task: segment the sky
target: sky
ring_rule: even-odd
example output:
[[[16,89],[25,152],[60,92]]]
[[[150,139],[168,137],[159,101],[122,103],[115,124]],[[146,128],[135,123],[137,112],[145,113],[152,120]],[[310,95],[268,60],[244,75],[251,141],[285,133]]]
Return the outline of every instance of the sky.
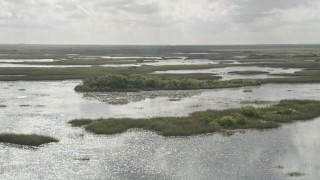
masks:
[[[36,44],[133,44],[139,45],[148,44],[173,45],[204,44],[288,44],[311,43],[320,43],[320,0],[315,0],[0,0],[0,44],[13,44],[17,43]]]

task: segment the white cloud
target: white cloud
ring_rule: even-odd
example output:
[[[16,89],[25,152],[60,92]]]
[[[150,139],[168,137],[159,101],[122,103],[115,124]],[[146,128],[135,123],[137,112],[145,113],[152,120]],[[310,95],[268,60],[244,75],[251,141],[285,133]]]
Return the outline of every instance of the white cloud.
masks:
[[[253,43],[318,43],[320,27],[320,3],[315,0],[196,0],[160,0],[71,0],[0,0],[0,43],[42,43],[121,44],[224,44]],[[305,32],[312,33],[305,37]]]

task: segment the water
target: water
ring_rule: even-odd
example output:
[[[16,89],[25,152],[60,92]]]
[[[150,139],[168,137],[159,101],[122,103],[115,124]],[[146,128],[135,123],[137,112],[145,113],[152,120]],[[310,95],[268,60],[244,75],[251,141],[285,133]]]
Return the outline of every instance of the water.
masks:
[[[296,72],[300,71],[303,69],[295,68],[286,68],[288,69],[282,68],[263,67],[251,66],[233,66],[235,67],[215,68],[207,69],[187,70],[177,70],[157,71],[153,73],[156,74],[181,74],[202,73],[209,73],[217,75],[222,77],[221,81],[222,80],[241,79],[257,79],[274,78],[278,78],[282,76],[270,76],[273,74],[292,74]],[[270,73],[268,74],[261,74],[247,75],[243,75],[230,73],[234,71],[261,71]]]
[[[191,65],[212,64],[217,64],[221,61],[217,61],[205,59],[185,59],[185,57],[168,59],[162,59],[160,56],[159,59],[147,60],[144,62],[139,63],[119,64],[109,64],[101,65],[99,66],[106,67],[124,67],[139,66],[146,65],[153,66],[174,65]],[[80,67],[92,67],[92,65],[45,65],[23,64],[14,64],[14,62],[20,62],[18,63],[29,62],[50,62],[55,61],[57,60],[49,59],[38,59],[26,60],[28,59],[18,60],[8,59],[4,60],[0,59],[0,67],[24,67],[45,68],[59,68]],[[120,59],[120,57],[111,57],[109,58],[113,60],[124,61],[135,61],[137,60],[132,60],[133,58],[138,59],[138,57],[124,57],[129,59]],[[84,59],[80,58],[79,60],[85,61],[87,59]],[[230,63],[238,63],[237,61],[233,61]],[[154,57],[147,57],[150,58],[156,58]],[[108,58],[103,58],[106,59],[110,59]]]
[[[151,132],[133,130],[123,134],[108,136],[100,136],[87,133],[81,128],[74,128],[68,125],[68,121],[75,118],[128,117],[179,116],[183,116],[195,111],[209,109],[224,109],[232,107],[241,107],[240,102],[244,100],[258,100],[307,99],[320,100],[320,84],[270,84],[252,88],[253,93],[244,93],[242,88],[210,90],[183,91],[179,92],[168,91],[113,94],[114,99],[127,97],[144,97],[137,100],[130,98],[130,102],[115,105],[107,103],[110,96],[74,92],[73,88],[80,81],[20,82],[0,82],[0,104],[8,106],[0,109],[0,132],[25,133],[34,133],[53,136],[59,139],[60,143],[52,143],[36,149],[29,149],[4,144],[0,144],[0,179],[287,179],[286,172],[297,171],[307,173],[301,179],[317,179],[320,175],[320,166],[318,153],[320,149],[320,140],[318,131],[320,127],[320,118],[305,122],[300,122],[284,125],[280,128],[266,131],[247,130],[244,134],[240,133],[227,137],[217,133],[183,138],[170,138],[161,136]],[[170,95],[176,96],[180,94],[181,99],[177,101],[170,101]],[[81,158],[90,158],[86,161],[77,160]],[[20,105],[30,105],[27,107],[20,107]],[[283,169],[275,168],[283,165]]]
[[[16,63],[20,62],[18,63],[27,62],[53,62],[58,60],[50,59],[0,59],[0,63]]]

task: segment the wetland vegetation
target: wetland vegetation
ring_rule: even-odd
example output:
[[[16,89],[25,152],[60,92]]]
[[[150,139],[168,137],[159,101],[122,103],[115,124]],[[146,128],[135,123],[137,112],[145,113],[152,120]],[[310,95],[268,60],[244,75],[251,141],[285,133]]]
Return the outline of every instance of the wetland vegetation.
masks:
[[[288,123],[297,120],[306,120],[314,118],[320,115],[319,109],[320,105],[320,101],[296,100],[282,100],[278,104],[263,108],[256,108],[252,106],[245,106],[239,109],[231,109],[219,111],[211,110],[193,113],[186,117],[160,117],[145,119],[132,119],[128,118],[118,119],[110,118],[112,119],[101,119],[97,120],[83,119],[75,120],[68,122],[73,126],[83,127],[89,132],[97,134],[111,134],[122,133],[128,130],[137,128],[141,129],[154,131],[165,136],[187,136],[206,133],[219,132],[226,130],[249,129],[266,129],[278,127],[283,123]]]
[[[0,142],[14,144],[20,145],[35,146],[40,146],[40,145],[49,143],[54,142],[58,142],[58,140],[52,137],[39,135],[33,134],[30,135],[26,134],[17,134],[8,133],[4,134],[0,134]]]
[[[175,90],[198,89],[206,89],[223,88],[236,87],[247,86],[260,85],[261,83],[256,80],[231,80],[227,81],[207,80],[202,80],[187,78],[176,78],[172,77],[170,78],[166,78],[150,77],[136,74],[132,75],[108,74],[110,75],[101,76],[84,80],[82,84],[75,87],[76,91],[90,92],[91,91],[128,91],[151,90]]]
[[[53,170],[62,178],[75,177],[80,178],[93,177],[110,179],[119,177],[101,177],[104,173],[95,171],[106,170],[106,163],[111,174],[128,174],[138,167],[145,176],[149,177],[150,170],[141,167],[151,167],[153,172],[163,172],[173,180],[179,172],[183,174],[191,168],[196,177],[217,177],[235,179],[244,177],[278,179],[283,176],[298,177],[302,171],[307,178],[318,177],[317,150],[319,146],[317,131],[319,118],[307,123],[296,123],[275,129],[285,123],[307,120],[319,116],[319,102],[307,100],[280,100],[293,98],[319,100],[318,85],[320,81],[319,45],[257,46],[88,46],[0,45],[0,81],[20,81],[18,82],[2,82],[1,93],[7,95],[0,98],[1,127],[4,132],[20,130],[30,132],[43,132],[50,135],[59,134],[60,142],[37,151],[25,151],[10,145],[8,143],[39,146],[43,143],[58,142],[56,138],[32,142],[39,135],[22,135],[16,134],[2,135],[3,141],[2,158],[4,174],[8,177],[35,177]],[[228,135],[248,129],[270,129],[274,130],[252,131],[228,137],[218,135],[198,136],[194,135],[218,132]],[[169,171],[164,171],[157,165],[163,162],[163,157],[167,163]],[[189,90],[189,89],[241,87],[249,87],[214,90]],[[189,70],[189,74],[165,73],[165,71]],[[77,93],[72,89],[83,80],[83,83],[75,89],[82,91],[107,91]],[[169,136],[194,136],[189,138],[164,138],[158,135]],[[270,162],[277,166],[278,171],[263,169],[270,166]],[[91,134],[117,134],[124,133],[118,136],[95,136]],[[24,160],[18,168],[10,168],[15,166],[22,156]],[[229,171],[230,167],[237,167],[233,177]],[[239,79],[228,80],[225,76],[231,76]],[[65,173],[65,167],[75,170]],[[179,149],[179,153],[170,153],[175,149]],[[259,158],[252,158],[258,151]],[[41,163],[33,163],[37,157]],[[118,92],[120,91],[141,91],[139,92]],[[179,168],[181,164],[189,169]],[[155,74],[158,70],[165,74]],[[56,80],[74,80],[77,81],[56,81]],[[293,83],[291,85],[274,83]],[[153,162],[146,166],[144,162]],[[91,166],[82,166],[88,162]],[[193,70],[204,70],[199,73]],[[292,161],[297,163],[291,167]],[[158,133],[146,132],[141,129]],[[171,88],[175,91],[165,91]],[[194,156],[195,152],[201,156]]]

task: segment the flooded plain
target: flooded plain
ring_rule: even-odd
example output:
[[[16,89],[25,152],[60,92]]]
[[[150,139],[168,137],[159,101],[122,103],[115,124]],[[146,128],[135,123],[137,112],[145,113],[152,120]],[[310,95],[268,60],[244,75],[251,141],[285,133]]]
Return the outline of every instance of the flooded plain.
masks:
[[[268,67],[248,66],[233,66],[235,67],[216,68],[206,69],[186,70],[175,70],[157,71],[153,73],[156,74],[182,74],[203,73],[209,73],[223,77],[219,80],[243,79],[255,79],[276,78],[280,78],[282,77],[278,75],[285,74],[292,74],[296,72],[300,71],[303,69],[295,68],[278,68]],[[243,71],[257,71],[266,72],[266,74],[256,74],[244,75],[232,73],[236,71],[240,72]]]
[[[213,64],[226,63],[239,64],[239,62],[234,60],[230,61],[211,60],[207,59],[187,59],[184,57],[175,57],[162,59],[161,57],[152,59],[152,57],[146,57],[141,59],[147,59],[140,62],[131,59],[136,57],[124,57],[129,59],[120,59],[120,57],[111,57],[109,58],[103,58],[106,59],[106,64],[98,66],[105,67],[122,67],[141,66],[146,65],[153,66],[176,65],[194,65]],[[52,62],[63,61],[65,60],[49,59],[17,59],[19,60],[13,59],[0,59],[0,68],[3,67],[14,67],[19,68],[23,67],[46,68],[58,68],[81,67],[91,67],[94,65],[53,65],[47,64],[43,65],[31,64],[25,64],[23,63],[32,62]],[[131,63],[112,64],[108,64],[108,60],[116,60],[120,62],[123,61],[129,62]],[[85,60],[87,59],[80,58],[79,61],[90,61],[89,59]],[[152,60],[149,59],[151,58]]]
[[[320,118],[304,122],[299,122],[288,124],[276,129],[262,131],[250,130],[230,136],[224,136],[218,133],[183,138],[179,137],[164,137],[152,132],[134,130],[121,134],[109,136],[100,136],[87,133],[81,128],[73,128],[66,123],[74,118],[92,118],[125,117],[142,118],[160,116],[185,116],[195,111],[210,109],[223,109],[240,107],[242,101],[260,100],[273,101],[278,101],[282,99],[303,99],[320,100],[320,84],[268,84],[249,88],[253,91],[249,93],[243,92],[244,88],[184,91],[163,91],[124,93],[77,93],[72,89],[81,81],[48,81],[30,82],[19,81],[15,82],[0,82],[0,105],[6,105],[0,109],[0,132],[21,133],[33,133],[52,136],[58,138],[61,142],[45,145],[39,148],[28,148],[0,143],[0,179],[292,179],[285,174],[295,171],[302,172],[307,175],[298,178],[305,179],[315,179],[320,176],[320,167],[318,155],[320,144],[318,129],[320,128]]]

